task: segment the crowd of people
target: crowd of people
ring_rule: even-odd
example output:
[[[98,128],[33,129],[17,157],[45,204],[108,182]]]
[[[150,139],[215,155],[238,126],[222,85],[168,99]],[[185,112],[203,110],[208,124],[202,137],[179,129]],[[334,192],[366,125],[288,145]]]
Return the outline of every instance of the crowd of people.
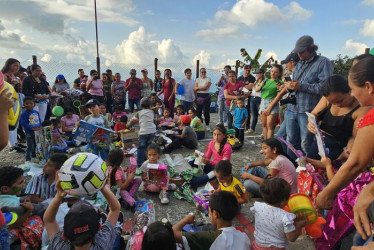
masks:
[[[284,249],[299,236],[300,228],[306,225],[307,220],[283,209],[292,194],[298,194],[297,158],[302,157],[281,141],[285,140],[305,156],[304,160],[313,166],[323,180],[324,187],[315,198],[315,206],[323,214],[337,205],[338,199],[357,199],[356,203],[343,207],[357,230],[353,249],[371,249],[374,243],[369,239],[372,233],[368,210],[374,199],[374,178],[364,178],[372,169],[374,150],[373,128],[374,120],[374,55],[366,54],[355,57],[347,78],[333,74],[333,65],[329,59],[317,53],[318,47],[311,36],[302,36],[297,40],[292,52],[281,63],[272,66],[267,77],[265,68],[252,70],[250,65],[244,66],[244,74],[238,77],[228,64],[224,68],[224,72],[216,84],[218,89],[218,123],[211,128],[211,81],[205,68],[201,68],[197,79],[193,80],[191,69],[184,69],[185,78],[178,82],[172,77],[172,70],[156,71],[154,79],[149,78],[147,69],[141,69],[142,78],[138,78],[136,69],[130,69],[130,77],[122,82],[120,72],[113,75],[110,69],[100,75],[93,69],[88,77],[82,68],[78,70],[78,78],[70,85],[62,74],[57,75],[53,85],[49,84],[40,66],[35,64],[23,69],[17,59],[9,58],[1,70],[4,81],[12,85],[22,108],[19,124],[8,129],[8,111],[15,103],[0,81],[0,150],[9,145],[11,152],[25,153],[25,165],[37,162],[35,135],[46,126],[51,126],[54,153],[45,163],[42,174],[34,175],[24,191],[25,181],[22,168],[0,167],[0,207],[24,210],[13,225],[7,227],[4,216],[0,213],[0,249],[12,249],[18,245],[24,249],[41,247],[41,227],[32,227],[32,239],[23,228],[30,225],[45,225],[46,234],[43,238],[52,249],[106,249],[113,244],[119,233],[115,230],[121,208],[134,210],[138,188],[143,184],[145,191],[159,194],[161,204],[169,204],[168,192],[178,188],[171,182],[168,171],[156,182],[152,180],[153,173],[147,165],[162,165],[161,155],[185,147],[193,151],[210,131],[214,135],[203,154],[195,153],[204,172],[184,184],[196,189],[216,179],[218,183],[210,195],[208,211],[214,230],[198,232],[182,232],[183,226],[194,223],[194,215],[190,214],[174,225],[162,222],[151,223],[143,236],[142,249],[260,249]],[[104,221],[88,201],[76,201],[72,204],[61,187],[57,173],[68,157],[65,153],[75,153],[74,132],[81,120],[94,125],[114,130],[117,135],[136,126],[138,130],[137,167],[141,173],[140,179],[130,167],[124,166],[124,150],[119,146],[102,156],[110,170],[107,184],[100,190],[110,207]],[[231,159],[235,153],[227,138],[231,130],[243,146],[246,135],[255,133],[259,115],[262,128],[261,160],[249,162],[238,176],[233,170]],[[232,221],[239,212],[241,206],[254,197],[259,198],[250,209],[255,218],[254,241],[250,242],[249,237],[232,226]],[[70,208],[61,226],[55,221],[59,208],[66,200]],[[355,186],[356,195],[346,198],[342,192],[359,179],[363,185]],[[327,232],[323,238],[331,248],[338,246],[342,238],[330,240]],[[166,139],[157,133],[165,127],[172,131]],[[64,113],[56,116],[54,107],[63,107]],[[321,154],[321,144],[316,138],[322,136],[325,155]],[[188,163],[194,168],[201,167],[193,160]],[[316,124],[308,115],[315,116]],[[181,98],[176,105],[177,94]],[[277,122],[281,126],[275,131]]]

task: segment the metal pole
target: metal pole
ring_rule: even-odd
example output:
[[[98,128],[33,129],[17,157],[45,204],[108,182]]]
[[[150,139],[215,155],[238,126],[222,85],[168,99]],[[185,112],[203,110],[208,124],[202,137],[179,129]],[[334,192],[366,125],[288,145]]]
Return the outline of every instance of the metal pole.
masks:
[[[31,64],[37,64],[37,56],[36,55],[32,55],[32,59],[33,63]]]
[[[200,77],[199,76],[199,60],[196,60],[196,78]]]
[[[99,77],[100,75],[100,62],[99,53],[98,40],[98,36],[97,19],[97,15],[96,0],[94,0],[95,17],[95,23],[96,39],[96,58],[97,70]]]
[[[155,58],[154,61],[154,71],[156,72],[158,68],[158,58]]]
[[[238,73],[240,65],[240,61],[238,60],[236,60],[235,68],[236,76],[238,76]]]

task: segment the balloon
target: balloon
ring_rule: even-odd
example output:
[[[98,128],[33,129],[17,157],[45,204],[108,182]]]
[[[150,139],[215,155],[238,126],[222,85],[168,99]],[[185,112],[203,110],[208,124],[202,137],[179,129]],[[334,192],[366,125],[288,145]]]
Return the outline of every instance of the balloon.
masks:
[[[374,47],[370,49],[369,54],[374,55]]]
[[[186,92],[185,91],[184,86],[180,85],[178,85],[177,92],[177,94],[182,95]]]
[[[63,107],[59,106],[55,106],[52,110],[53,115],[54,115],[58,117],[62,116],[64,114],[64,110]]]

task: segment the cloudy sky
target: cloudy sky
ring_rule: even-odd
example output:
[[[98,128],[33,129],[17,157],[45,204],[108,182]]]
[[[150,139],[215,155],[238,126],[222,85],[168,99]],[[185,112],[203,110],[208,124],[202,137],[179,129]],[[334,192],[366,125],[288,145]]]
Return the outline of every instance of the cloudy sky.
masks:
[[[215,68],[221,67],[226,64],[233,64],[236,59],[240,59],[240,48],[245,48],[253,56],[259,47],[263,49],[261,60],[263,62],[271,55],[282,61],[293,48],[297,38],[306,34],[313,36],[321,54],[333,59],[338,54],[353,56],[363,53],[365,47],[374,47],[374,0],[332,0],[296,1],[280,0],[276,1],[260,0],[221,1],[213,0],[190,0],[186,1],[170,0],[97,0],[100,57],[108,66],[113,62],[144,65],[150,65],[155,57],[164,62],[183,62],[188,65],[198,58],[204,66]],[[0,58],[14,57],[22,61],[30,58],[33,53],[42,61],[52,61],[73,62],[85,65],[94,63],[96,55],[93,0],[0,0]]]

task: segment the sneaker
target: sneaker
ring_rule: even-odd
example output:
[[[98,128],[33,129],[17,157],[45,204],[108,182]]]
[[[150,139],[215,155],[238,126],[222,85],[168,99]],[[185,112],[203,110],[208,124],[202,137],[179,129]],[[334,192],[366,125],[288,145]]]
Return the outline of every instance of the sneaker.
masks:
[[[176,184],[172,183],[171,183],[169,184],[168,185],[168,191],[175,191],[177,188]]]
[[[162,205],[163,204],[168,204],[169,202],[168,196],[166,191],[164,190],[162,190],[159,195],[159,197]]]
[[[227,127],[228,127],[228,122],[224,122],[224,126]]]
[[[209,126],[206,127],[206,132],[211,132],[211,130]]]
[[[19,146],[18,145],[13,148],[15,149],[17,153],[25,153],[25,150]]]
[[[251,134],[255,132],[253,129],[249,129],[244,133],[247,134]]]
[[[18,147],[25,149],[28,147],[22,144],[17,144]]]

